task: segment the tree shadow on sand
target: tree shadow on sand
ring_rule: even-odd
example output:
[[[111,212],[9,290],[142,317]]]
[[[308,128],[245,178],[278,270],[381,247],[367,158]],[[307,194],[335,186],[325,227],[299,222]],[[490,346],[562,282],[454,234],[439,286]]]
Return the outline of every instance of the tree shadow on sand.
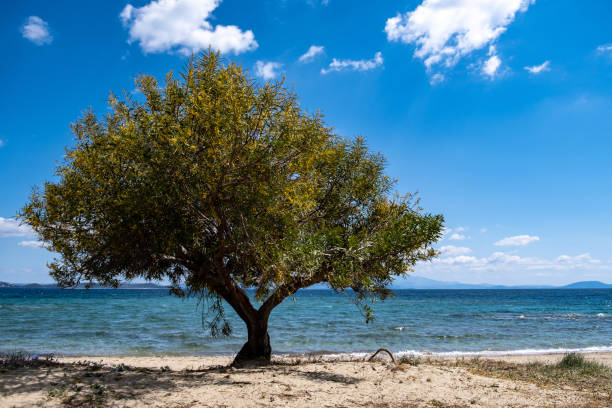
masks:
[[[75,363],[57,363],[46,366],[27,366],[14,369],[5,369],[0,371],[0,395],[10,401],[11,396],[42,392],[47,398],[59,398],[62,403],[69,406],[96,406],[103,405],[106,400],[138,399],[141,395],[156,391],[171,391],[176,389],[176,381],[172,376],[172,372],[164,370],[156,370],[136,368],[124,366],[109,366],[88,362],[79,362]]]
[[[269,371],[277,375],[302,376],[312,381],[331,382],[342,384],[357,384],[360,380],[352,377],[335,374],[322,370],[304,370],[294,366],[272,364],[268,366],[236,369],[228,366],[216,366],[190,370],[173,371],[166,367],[156,369],[118,365],[109,365],[88,361],[82,361],[71,363],[62,363],[53,359],[22,361],[17,364],[2,364],[4,360],[0,357],[0,406],[2,401],[11,403],[11,396],[30,394],[42,394],[42,398],[57,401],[66,406],[77,407],[110,405],[125,400],[137,401],[156,393],[174,393],[187,388],[207,385],[234,386],[240,387],[252,384],[250,375]]]

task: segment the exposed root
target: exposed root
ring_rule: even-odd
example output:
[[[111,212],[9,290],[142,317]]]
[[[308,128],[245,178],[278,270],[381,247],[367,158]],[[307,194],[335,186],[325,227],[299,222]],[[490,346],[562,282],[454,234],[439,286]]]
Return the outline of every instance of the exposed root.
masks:
[[[384,348],[380,348],[371,356],[369,357],[367,361],[369,362],[373,360],[380,352],[386,352],[390,357],[393,363],[397,365],[397,364],[393,355],[389,350]]]

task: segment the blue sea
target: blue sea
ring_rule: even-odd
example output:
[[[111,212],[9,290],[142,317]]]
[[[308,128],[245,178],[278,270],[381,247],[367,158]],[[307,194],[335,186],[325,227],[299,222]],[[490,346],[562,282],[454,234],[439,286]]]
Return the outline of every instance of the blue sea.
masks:
[[[367,324],[349,296],[325,290],[308,290],[297,293],[294,299],[289,298],[272,312],[269,329],[274,353],[365,353],[384,347],[396,352],[447,355],[510,353],[520,354],[576,351],[612,351],[612,289],[542,290],[397,290],[395,298],[374,304],[375,322]],[[181,299],[169,295],[167,289],[135,290],[81,290],[0,288],[0,351],[26,351],[32,353],[52,353],[62,355],[219,355],[236,353],[247,338],[245,327],[231,309],[227,307],[227,315],[233,326],[233,334],[225,338],[212,338],[202,324],[202,307],[195,298]]]

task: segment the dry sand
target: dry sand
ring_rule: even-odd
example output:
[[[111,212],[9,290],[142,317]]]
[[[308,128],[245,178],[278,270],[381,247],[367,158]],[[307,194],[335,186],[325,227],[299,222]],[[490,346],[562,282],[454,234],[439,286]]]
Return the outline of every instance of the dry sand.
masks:
[[[563,386],[539,386],[533,383],[475,375],[466,368],[455,365],[452,359],[430,361],[414,366],[406,364],[395,366],[388,359],[372,362],[356,361],[332,361],[300,357],[290,357],[276,360],[275,364],[266,367],[234,369],[226,366],[232,361],[230,357],[183,357],[157,356],[153,357],[98,357],[59,358],[61,364],[42,368],[22,368],[0,372],[0,407],[110,406],[115,407],[377,407],[566,407],[589,406],[589,390]],[[522,363],[533,361],[556,362],[562,355],[499,356],[493,359]],[[612,366],[612,353],[595,353],[586,357]],[[85,360],[91,362],[86,364],[74,364]]]

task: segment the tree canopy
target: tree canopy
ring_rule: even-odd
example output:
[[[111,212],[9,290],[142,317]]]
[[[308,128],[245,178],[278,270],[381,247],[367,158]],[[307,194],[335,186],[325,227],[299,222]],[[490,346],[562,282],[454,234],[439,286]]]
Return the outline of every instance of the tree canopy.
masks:
[[[412,196],[394,193],[395,180],[385,174],[385,158],[369,150],[362,138],[347,139],[336,135],[320,113],[310,114],[300,107],[297,96],[280,82],[259,83],[238,65],[224,62],[217,53],[209,52],[190,60],[180,77],[169,73],[161,85],[153,76],[141,75],[137,80],[140,96],[109,97],[109,112],[101,119],[90,110],[71,126],[77,141],[56,169],[57,177],[36,190],[19,215],[58,256],[49,266],[53,277],[63,286],[73,286],[82,281],[112,285],[135,278],[170,281],[174,294],[203,293],[214,302],[217,314],[210,328],[225,333],[230,329],[223,317],[223,298],[246,323],[250,337],[238,357],[270,357],[267,323],[271,310],[298,289],[324,282],[338,292],[352,289],[360,301],[373,296],[384,298],[394,277],[406,274],[419,261],[429,260],[437,254],[430,246],[441,237],[443,216],[426,213]],[[257,303],[252,303],[244,289],[254,287]]]

